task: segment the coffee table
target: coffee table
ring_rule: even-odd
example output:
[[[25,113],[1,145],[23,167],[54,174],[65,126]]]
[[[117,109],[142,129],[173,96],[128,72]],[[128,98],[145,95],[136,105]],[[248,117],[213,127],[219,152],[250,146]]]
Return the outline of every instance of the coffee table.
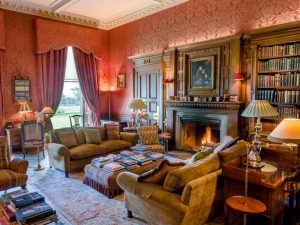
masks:
[[[95,167],[90,164],[87,164],[84,169],[85,175],[83,181],[83,183],[88,185],[105,195],[109,198],[112,198],[122,193],[122,189],[117,185],[116,179],[119,173],[112,173],[106,172],[103,168],[99,168]],[[157,160],[145,165],[134,168],[123,170],[121,171],[128,171],[139,175],[144,173],[156,167],[161,160]]]

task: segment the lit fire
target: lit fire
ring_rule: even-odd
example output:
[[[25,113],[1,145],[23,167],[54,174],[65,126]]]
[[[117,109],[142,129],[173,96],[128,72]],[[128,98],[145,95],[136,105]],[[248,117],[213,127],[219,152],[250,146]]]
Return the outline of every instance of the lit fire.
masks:
[[[205,144],[210,143],[214,143],[212,140],[212,135],[211,128],[210,126],[206,126],[205,135],[204,133],[203,137],[201,141],[202,145]]]

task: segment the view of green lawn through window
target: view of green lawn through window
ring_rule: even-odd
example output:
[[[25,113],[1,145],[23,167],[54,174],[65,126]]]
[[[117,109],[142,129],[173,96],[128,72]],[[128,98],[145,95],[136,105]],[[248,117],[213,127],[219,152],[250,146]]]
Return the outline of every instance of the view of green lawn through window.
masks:
[[[55,114],[51,119],[53,124],[53,128],[56,129],[66,127],[70,127],[70,123],[69,116],[76,115],[82,115],[82,95],[78,80],[75,64],[72,48],[73,47],[69,47],[68,50],[67,61],[66,66],[65,79],[62,97],[61,98],[60,104]]]

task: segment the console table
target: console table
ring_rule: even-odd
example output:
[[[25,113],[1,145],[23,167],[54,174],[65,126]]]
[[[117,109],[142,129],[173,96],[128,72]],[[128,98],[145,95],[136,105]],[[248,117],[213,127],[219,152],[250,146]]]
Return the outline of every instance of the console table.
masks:
[[[250,168],[248,176],[249,183],[248,192],[249,196],[259,200],[267,206],[267,211],[262,215],[267,216],[268,224],[283,224],[284,199],[290,195],[290,202],[293,198],[295,187],[295,182],[299,181],[299,170],[297,169],[299,162],[297,155],[297,153],[291,152],[268,149],[263,149],[261,153],[262,159],[265,162],[277,167],[277,171],[269,174],[263,173],[258,169]],[[244,163],[246,160],[246,156],[245,156],[229,161],[223,164],[224,188],[224,200],[231,196],[244,195],[245,175],[245,167]],[[224,212],[225,224],[229,224],[228,206],[225,202],[224,207]]]

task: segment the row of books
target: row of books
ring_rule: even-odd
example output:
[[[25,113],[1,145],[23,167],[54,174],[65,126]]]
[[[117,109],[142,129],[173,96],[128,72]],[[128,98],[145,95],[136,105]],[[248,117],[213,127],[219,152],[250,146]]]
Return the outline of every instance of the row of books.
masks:
[[[273,57],[280,56],[291,55],[300,54],[300,43],[296,43],[292,44],[276,45],[263,47],[262,46],[259,57]]]
[[[298,108],[294,106],[289,106],[291,107],[277,107],[275,108],[277,111],[279,115],[279,118],[300,118],[300,109],[296,109]]]
[[[110,162],[110,159],[107,157],[98,157],[100,158],[96,158],[91,161],[91,164],[96,167],[99,168],[103,167],[104,165]]]
[[[288,58],[283,58],[271,59],[264,61],[259,61],[259,71],[262,72],[269,71],[288,70],[299,70],[300,68],[300,57],[292,57]]]
[[[261,87],[280,87],[285,86],[296,87],[296,86],[300,87],[300,73],[298,72],[286,72],[286,73],[271,75],[262,75],[258,76],[258,86]]]
[[[260,100],[266,100],[270,102],[284,103],[299,104],[300,104],[300,91],[288,90],[282,91],[278,90],[258,90],[257,93],[257,99]]]
[[[1,202],[5,205],[3,213],[7,218],[10,223],[17,220],[20,224],[24,224],[39,225],[49,224],[58,220],[56,213],[56,211],[51,208],[45,201],[44,197],[37,192],[30,192],[26,190],[20,190],[9,193],[2,194]]]

